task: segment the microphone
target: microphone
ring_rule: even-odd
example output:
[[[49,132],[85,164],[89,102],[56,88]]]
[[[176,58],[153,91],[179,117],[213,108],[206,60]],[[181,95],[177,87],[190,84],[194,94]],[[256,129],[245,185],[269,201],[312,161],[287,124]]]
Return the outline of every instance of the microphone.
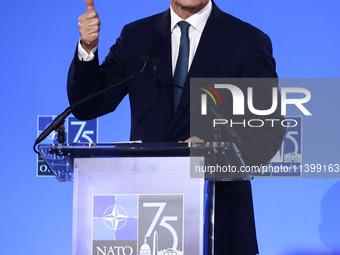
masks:
[[[179,85],[158,75],[157,76],[156,71],[161,62],[161,61],[158,57],[154,58],[152,64],[153,62],[153,75],[157,78],[161,80],[166,83],[170,84],[175,87],[179,88],[189,93],[190,93],[190,90],[187,88]]]
[[[53,121],[39,136],[36,140],[34,144],[33,149],[37,154],[41,154],[35,149],[36,145],[43,141],[53,130],[56,130],[64,124],[64,120],[69,116],[74,108],[108,91],[111,89],[131,80],[140,75],[144,71],[147,64],[149,63],[150,59],[148,55],[144,55],[140,58],[143,63],[142,67],[138,72],[131,76],[102,90],[83,99],[70,106],[64,110],[61,114],[56,117]]]
[[[35,146],[45,139],[53,130],[57,130],[64,122],[64,121],[68,115],[72,112],[72,108],[70,105],[68,108],[64,110],[64,112],[57,116],[53,121],[39,136],[36,140],[34,144],[34,151],[37,152],[35,149]]]
[[[83,99],[77,102],[70,107],[73,109],[77,106],[83,103],[100,95],[105,93],[113,88],[118,86],[133,79],[138,76],[144,71],[147,64],[149,63],[150,59],[148,55],[143,55],[141,58],[142,63],[143,61],[143,65],[142,67],[138,72],[131,76],[126,79],[123,80],[104,89],[98,92]]]
[[[190,93],[190,89],[180,86],[172,81],[163,78],[156,74],[156,71],[160,64],[161,64],[161,60],[157,57],[153,59],[153,73],[155,77],[166,83],[178,88],[182,89],[182,90],[187,92]],[[235,130],[231,127],[227,125],[223,125],[224,128],[228,134],[234,141],[236,145],[239,149],[242,147],[242,142],[239,136]],[[214,109],[213,108],[210,104],[208,104],[208,108],[213,115],[214,116],[218,119],[224,119],[219,112]],[[218,132],[219,132],[219,130],[215,128],[214,130]],[[199,96],[198,94],[195,95]],[[197,92],[192,92],[195,93]]]

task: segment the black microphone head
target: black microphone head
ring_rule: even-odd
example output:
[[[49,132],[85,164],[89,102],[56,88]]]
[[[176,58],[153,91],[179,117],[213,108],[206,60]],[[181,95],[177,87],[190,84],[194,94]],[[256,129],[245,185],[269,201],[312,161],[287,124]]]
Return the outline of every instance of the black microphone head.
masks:
[[[141,58],[141,60],[142,62],[147,64],[148,62],[149,64],[150,59],[148,55],[143,55]]]
[[[154,67],[158,67],[159,66],[161,62],[160,58],[157,57],[153,59],[153,65]]]

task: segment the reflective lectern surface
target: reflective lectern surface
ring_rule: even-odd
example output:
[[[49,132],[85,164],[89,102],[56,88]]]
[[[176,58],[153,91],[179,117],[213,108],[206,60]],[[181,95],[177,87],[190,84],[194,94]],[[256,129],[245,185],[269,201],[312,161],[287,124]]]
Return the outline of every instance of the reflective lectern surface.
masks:
[[[205,160],[205,164],[197,166],[193,164],[191,166],[191,178],[201,178],[203,172],[206,179],[213,179],[219,181],[248,180],[253,179],[250,172],[241,172],[239,168],[245,165],[237,148],[233,143],[225,142],[206,142],[204,143],[95,143],[74,143],[63,145],[44,144],[37,146],[42,157],[50,169],[59,181],[73,181],[73,163],[75,158],[114,157],[158,157],[189,156],[193,157],[202,156]]]

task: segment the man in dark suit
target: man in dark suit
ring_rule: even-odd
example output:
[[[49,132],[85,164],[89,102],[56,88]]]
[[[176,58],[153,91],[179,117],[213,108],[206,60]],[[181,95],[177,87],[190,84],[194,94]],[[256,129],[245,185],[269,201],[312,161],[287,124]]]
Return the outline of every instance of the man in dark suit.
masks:
[[[223,12],[210,0],[170,0],[171,8],[164,12],[129,24],[124,27],[120,36],[112,47],[104,62],[100,66],[97,51],[100,21],[94,9],[93,0],[86,0],[87,12],[79,17],[79,27],[81,39],[69,71],[68,82],[68,94],[71,105],[85,97],[135,74],[141,67],[141,57],[146,54],[152,59],[156,57],[162,60],[157,70],[158,75],[164,79],[172,81],[178,56],[180,31],[177,21],[186,20],[189,24],[190,47],[188,73],[183,86],[189,89],[189,82],[191,77],[277,77],[270,40],[264,33],[252,26],[234,17]],[[189,95],[183,91],[177,108],[174,112],[174,88],[153,75],[152,66],[148,65],[141,75],[74,109],[73,114],[79,119],[91,119],[113,111],[128,93],[131,107],[131,140],[141,140],[145,142],[164,142],[193,141],[202,139],[209,140],[209,135],[204,137],[190,137]],[[243,182],[218,182],[216,186],[215,251],[217,255],[228,254],[245,255],[258,253],[250,181]],[[282,141],[284,129],[276,128],[237,129],[243,145],[242,152],[249,164],[262,164],[274,156]]]

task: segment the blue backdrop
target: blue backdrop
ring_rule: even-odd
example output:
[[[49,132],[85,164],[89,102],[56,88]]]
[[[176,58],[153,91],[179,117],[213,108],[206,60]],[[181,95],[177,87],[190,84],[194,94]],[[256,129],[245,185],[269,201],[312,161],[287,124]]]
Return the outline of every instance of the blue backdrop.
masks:
[[[76,19],[86,10],[84,0],[65,1],[14,0],[3,2],[0,12],[1,33],[0,46],[1,52],[0,85],[1,99],[1,172],[3,181],[1,185],[0,240],[2,254],[72,254],[72,183],[59,183],[52,177],[36,177],[37,159],[31,148],[37,133],[37,115],[59,115],[68,105],[66,90],[67,71],[79,37]],[[279,179],[258,178],[253,181],[254,198],[257,230],[261,254],[292,255],[308,254],[315,255],[340,254],[339,196],[340,192],[340,180],[336,178],[330,179],[283,178]],[[260,28],[271,37],[277,62],[277,70],[280,77],[339,77],[340,44],[339,21],[340,2],[336,0],[323,0],[277,1],[267,0],[253,1],[249,0],[229,1],[216,0],[217,5],[223,10]],[[312,99],[309,106],[313,111],[313,125],[304,124],[304,162],[340,163],[339,153],[338,114],[340,88],[336,86],[312,87]],[[102,21],[99,53],[102,60],[126,23],[165,10],[169,5],[169,1],[146,0],[115,1],[99,0],[94,3]],[[99,142],[107,142],[127,140],[129,136],[129,107],[126,99],[115,112],[99,119]]]

